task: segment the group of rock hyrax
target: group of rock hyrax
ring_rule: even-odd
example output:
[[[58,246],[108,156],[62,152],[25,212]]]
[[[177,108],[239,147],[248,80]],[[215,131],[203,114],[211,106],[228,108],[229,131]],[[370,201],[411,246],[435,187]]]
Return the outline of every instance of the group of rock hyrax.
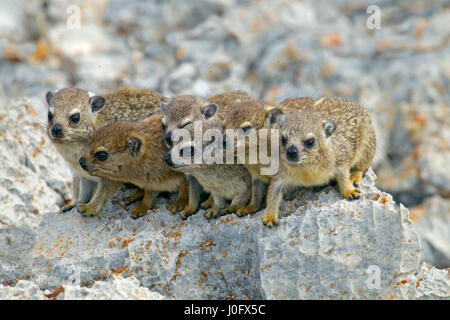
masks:
[[[289,98],[277,104],[265,103],[242,91],[231,91],[206,98],[189,95],[167,98],[152,90],[124,87],[102,96],[77,88],[65,88],[55,92],[49,91],[46,96],[49,109],[47,132],[55,147],[74,171],[73,191],[75,201],[62,208],[63,213],[76,207],[84,216],[96,215],[124,182],[133,184],[144,190],[124,199],[127,204],[143,199],[132,211],[132,218],[142,217],[151,208],[159,192],[178,192],[178,198],[168,209],[175,213],[180,211],[183,219],[197,212],[200,205],[208,219],[231,212],[241,216],[258,211],[266,204],[262,222],[270,228],[278,223],[278,208],[284,192],[294,186],[320,186],[336,180],[340,191],[346,199],[352,200],[360,197],[359,183],[372,162],[376,145],[374,129],[367,111],[356,103],[339,98]],[[221,140],[212,135],[199,141],[185,140],[175,144],[177,130],[185,129],[190,133],[194,132],[195,122],[202,124],[202,131],[213,129],[223,132],[231,129],[244,135],[264,129],[277,139],[275,149],[268,148],[277,152],[278,170],[272,174],[261,174],[269,164],[259,160],[251,161],[248,155],[251,144],[244,144],[244,159],[236,153],[239,144],[226,138]],[[174,158],[183,152],[193,158],[199,147],[204,149],[210,146],[224,148],[231,145],[232,156],[241,158],[232,164],[220,161],[216,163],[194,162],[177,163]],[[204,191],[210,194],[206,201],[200,203]]]

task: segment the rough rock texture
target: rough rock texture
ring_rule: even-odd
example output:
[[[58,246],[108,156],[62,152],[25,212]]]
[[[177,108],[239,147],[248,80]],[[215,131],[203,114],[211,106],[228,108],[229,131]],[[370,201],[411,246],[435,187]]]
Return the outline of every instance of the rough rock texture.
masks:
[[[45,300],[49,299],[66,300],[161,300],[166,299],[162,295],[150,291],[146,288],[141,287],[136,279],[132,277],[124,278],[118,276],[109,281],[102,281],[96,282],[93,286],[89,288],[76,285],[67,285],[56,289],[51,292],[48,290],[44,291],[40,289],[34,282],[26,280],[21,280],[13,287],[0,285],[0,298],[8,300]]]
[[[377,189],[375,185],[376,176],[370,169],[361,185],[364,198],[357,201],[345,201],[334,186],[294,191],[281,203],[281,224],[272,230],[263,226],[261,220],[262,211],[244,218],[228,215],[210,222],[199,212],[185,221],[167,210],[169,199],[159,198],[156,205],[160,207],[139,220],[129,218],[129,210],[121,204],[121,198],[133,190],[121,191],[109,201],[98,218],[84,218],[76,210],[63,214],[56,203],[67,190],[66,177],[62,178],[57,175],[66,168],[51,144],[43,144],[40,157],[29,156],[29,164],[22,169],[33,167],[40,169],[26,172],[29,176],[35,175],[36,185],[45,189],[53,196],[24,198],[30,205],[44,210],[19,212],[5,205],[1,211],[0,244],[0,297],[40,299],[55,292],[62,286],[66,291],[58,293],[57,298],[96,298],[101,299],[130,298],[157,298],[156,292],[173,299],[383,299],[450,298],[450,288],[445,276],[446,271],[420,267],[420,240],[408,217],[408,210],[401,205],[397,208],[390,195]],[[33,112],[28,112],[23,101],[9,107],[7,117],[13,117],[17,128],[38,121]],[[27,138],[31,131],[18,131],[15,140],[20,152],[10,152],[8,160],[11,164],[18,163],[20,158],[34,152],[33,148],[17,142]],[[12,185],[17,185],[15,173],[7,166],[0,168],[0,174],[9,178]],[[45,132],[34,128],[33,141],[41,141]],[[61,190],[49,186],[60,185],[51,179],[61,179]],[[19,200],[6,197],[5,204]],[[8,125],[6,133],[14,132]],[[4,188],[6,192],[15,193],[9,188]]]
[[[413,217],[415,218],[414,228],[420,235],[422,245],[424,249],[422,253],[422,260],[430,264],[439,268],[444,268],[450,264],[450,202],[448,199],[444,199],[438,196],[434,196],[434,197],[427,199],[423,205],[412,210]]]

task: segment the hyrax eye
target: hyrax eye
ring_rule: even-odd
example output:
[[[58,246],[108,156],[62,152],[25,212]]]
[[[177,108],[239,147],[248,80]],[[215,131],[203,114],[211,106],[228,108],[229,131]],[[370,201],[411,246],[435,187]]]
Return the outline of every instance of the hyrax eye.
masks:
[[[80,120],[80,114],[78,113],[74,113],[76,114],[72,114],[69,118],[69,121],[74,124],[77,124]]]
[[[281,138],[282,145],[285,146],[286,146],[287,142],[287,140],[283,135]]]
[[[242,130],[244,134],[246,134],[251,130],[251,126],[245,126],[247,127],[243,127]]]
[[[162,124],[162,129],[165,133],[166,127],[164,123],[162,123]]]
[[[48,121],[52,121],[53,119],[53,115],[49,110],[48,115]]]
[[[305,141],[304,142],[304,146],[307,148],[312,148],[314,146],[315,140],[316,139],[313,138],[309,139]]]
[[[94,155],[95,159],[99,161],[103,161],[107,160],[108,156],[109,156],[107,152],[101,151],[99,152],[98,152]]]

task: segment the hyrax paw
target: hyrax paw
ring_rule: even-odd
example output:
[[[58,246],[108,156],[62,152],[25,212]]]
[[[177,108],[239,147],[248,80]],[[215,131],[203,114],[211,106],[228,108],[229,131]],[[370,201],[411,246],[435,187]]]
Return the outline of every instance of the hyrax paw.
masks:
[[[65,213],[66,212],[70,211],[71,210],[78,205],[75,203],[71,203],[71,204],[64,206],[61,208],[61,211]]]
[[[143,196],[144,196],[144,192],[141,190],[137,190],[136,193],[130,196],[126,197],[125,196],[122,200],[126,206],[130,205],[138,201],[142,200]]]
[[[357,171],[353,173],[352,174],[350,178],[350,182],[351,181],[354,187],[359,187],[360,184],[362,179],[362,173],[361,171]]]
[[[351,200],[359,199],[360,197],[360,190],[357,188],[355,188],[345,193],[344,196],[346,199]]]
[[[173,213],[176,213],[181,210],[185,209],[188,203],[187,199],[179,199],[176,201],[171,205],[170,205],[168,209]]]
[[[275,216],[277,215],[267,215],[265,214],[262,219],[264,225],[268,227],[268,228],[272,228],[274,226],[278,225],[279,222],[277,217]]]
[[[185,220],[190,216],[196,213],[196,210],[188,207],[186,208],[182,211],[180,215],[183,220]]]
[[[225,208],[224,208],[219,211],[219,213],[221,216],[231,213],[235,212],[238,209],[234,206],[230,206]]]
[[[209,220],[212,218],[217,218],[219,215],[219,210],[212,208],[209,209],[204,212],[205,217]]]
[[[145,215],[146,215],[147,211],[149,208],[147,206],[143,205],[137,205],[132,211],[131,218],[136,219]]]
[[[236,211],[236,215],[239,215],[237,216],[242,217],[254,212],[258,210],[252,205],[248,205],[241,208],[240,208]]]
[[[208,199],[209,200],[207,200],[200,204],[200,207],[205,210],[206,210],[212,207],[213,202]]]
[[[97,214],[97,210],[88,204],[79,204],[75,207],[77,207],[78,212],[82,214],[85,217],[95,216]]]

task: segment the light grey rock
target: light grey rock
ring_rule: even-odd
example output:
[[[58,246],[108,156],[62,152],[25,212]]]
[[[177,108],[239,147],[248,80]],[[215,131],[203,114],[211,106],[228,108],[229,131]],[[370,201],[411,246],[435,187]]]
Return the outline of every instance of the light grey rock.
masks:
[[[57,291],[41,290],[33,281],[25,280],[21,280],[13,287],[0,285],[0,300],[46,300],[50,299],[65,300],[165,300],[165,297],[158,293],[152,292],[147,288],[141,287],[138,280],[133,277],[124,278],[118,276],[109,281],[97,281],[91,288],[81,287],[77,285],[65,285]]]
[[[152,292],[147,288],[140,286],[139,281],[133,277],[124,278],[118,276],[109,281],[98,281],[90,288],[68,285],[64,289],[64,293],[57,299],[66,300],[165,300],[166,298],[162,295],[156,292]]]
[[[416,298],[426,300],[433,300],[442,299],[449,300],[450,277],[448,269],[444,270],[437,269],[430,266],[423,262],[420,269],[417,277],[418,279],[416,283]]]
[[[15,286],[4,286],[0,284],[0,299],[3,300],[45,300],[48,298],[44,294],[34,282],[26,280],[19,280]]]
[[[438,268],[446,268],[450,267],[450,203],[449,199],[444,199],[438,196],[434,196],[434,197],[427,199],[423,205],[425,214],[423,217],[415,221],[413,225],[414,229],[419,235],[424,249],[421,256],[421,259],[429,264],[437,267]]]
[[[3,223],[0,228],[25,226],[32,229],[37,226],[44,215],[49,212],[55,212],[59,210],[58,204],[63,203],[66,198],[70,198],[67,184],[71,181],[71,175],[63,160],[52,146],[45,132],[44,120],[28,99],[14,103],[10,106],[3,104],[0,114],[4,117],[0,124],[0,160],[2,164],[0,171],[0,199],[3,207],[0,213],[0,219]]]

